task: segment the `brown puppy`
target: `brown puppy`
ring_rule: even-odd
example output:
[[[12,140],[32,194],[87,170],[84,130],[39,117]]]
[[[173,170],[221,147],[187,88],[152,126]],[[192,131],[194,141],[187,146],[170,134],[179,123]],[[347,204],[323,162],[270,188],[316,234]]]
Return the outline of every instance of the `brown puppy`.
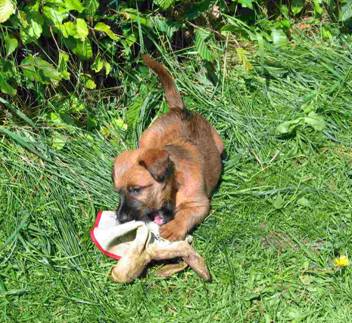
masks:
[[[201,115],[186,110],[172,78],[164,66],[145,55],[143,60],[158,76],[163,86],[170,111],[156,120],[141,136],[138,149],[124,152],[115,159],[113,171],[113,178],[115,186],[121,197],[117,217],[122,222],[133,220],[155,220],[155,222],[164,223],[160,229],[161,236],[170,240],[181,240],[193,227],[201,222],[208,213],[209,209],[209,198],[219,179],[221,171],[221,155],[224,148],[223,143],[218,133]]]

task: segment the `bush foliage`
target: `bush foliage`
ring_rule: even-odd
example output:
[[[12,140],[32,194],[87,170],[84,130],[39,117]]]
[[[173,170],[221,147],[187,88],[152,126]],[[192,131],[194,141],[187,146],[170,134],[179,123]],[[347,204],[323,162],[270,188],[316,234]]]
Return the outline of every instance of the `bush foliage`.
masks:
[[[272,42],[278,46],[283,46],[289,42],[292,29],[297,20],[301,21],[300,29],[315,26],[324,38],[330,38],[337,31],[333,24],[324,24],[320,22],[339,23],[347,23],[352,15],[352,1],[314,0],[273,1],[267,0],[245,0],[219,1],[211,0],[189,1],[167,0],[142,1],[56,0],[30,0],[24,1],[0,0],[1,55],[0,66],[0,92],[22,109],[33,114],[36,107],[47,106],[49,99],[61,106],[59,114],[68,116],[81,124],[94,126],[94,119],[89,119],[86,114],[87,108],[81,98],[95,94],[95,89],[116,89],[129,74],[133,74],[139,52],[159,51],[164,48],[174,51],[184,49],[194,52],[209,68],[222,53],[231,40],[237,48],[238,60],[248,68],[251,67],[246,55],[246,51],[237,44],[244,40],[250,40],[260,46],[265,41]],[[50,118],[54,121],[58,116],[56,112]]]

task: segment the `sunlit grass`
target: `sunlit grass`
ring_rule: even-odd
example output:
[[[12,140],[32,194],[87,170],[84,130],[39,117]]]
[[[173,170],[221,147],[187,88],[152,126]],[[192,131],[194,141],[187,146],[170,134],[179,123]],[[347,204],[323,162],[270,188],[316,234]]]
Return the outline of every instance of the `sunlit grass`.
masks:
[[[218,129],[225,141],[227,155],[221,183],[213,198],[211,214],[194,233],[196,248],[206,259],[213,277],[213,283],[205,284],[190,270],[166,280],[158,279],[153,272],[129,285],[116,285],[109,280],[108,273],[113,261],[102,255],[90,241],[89,232],[98,209],[114,209],[117,204],[117,196],[113,191],[111,181],[111,166],[113,157],[123,150],[136,145],[136,139],[156,114],[164,109],[155,77],[149,73],[130,89],[124,89],[127,94],[140,89],[137,96],[126,96],[123,102],[107,105],[97,102],[100,126],[112,125],[116,132],[105,138],[101,132],[63,131],[68,139],[63,149],[56,152],[50,145],[50,128],[7,125],[0,143],[0,201],[2,208],[0,239],[0,295],[1,321],[64,321],[68,322],[97,321],[144,321],[161,322],[213,321],[234,322],[273,321],[346,322],[350,321],[352,277],[350,268],[337,269],[333,260],[340,255],[348,255],[351,248],[351,213],[352,163],[351,116],[352,84],[350,39],[324,45],[320,40],[298,38],[295,47],[285,49],[265,48],[264,57],[250,55],[253,70],[249,72],[237,65],[227,64],[225,83],[221,84],[223,67],[221,58],[216,73],[220,83],[211,83],[205,76],[205,68],[186,51],[180,54],[189,64],[179,64],[165,52],[162,57],[169,65],[190,109],[201,112]],[[286,139],[277,137],[274,129],[281,123],[303,116],[307,106],[325,118],[327,125],[323,132],[316,132],[306,125]],[[114,119],[123,120],[129,127],[126,132],[119,123],[113,123]],[[227,55],[233,62],[235,53],[229,49]]]

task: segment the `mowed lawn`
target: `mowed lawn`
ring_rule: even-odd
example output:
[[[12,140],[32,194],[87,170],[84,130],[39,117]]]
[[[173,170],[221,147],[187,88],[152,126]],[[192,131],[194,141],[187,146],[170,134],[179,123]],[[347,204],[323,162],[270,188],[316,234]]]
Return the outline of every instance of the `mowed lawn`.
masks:
[[[177,63],[172,55],[164,55],[163,60],[174,74],[189,109],[202,113],[218,130],[224,140],[227,154],[221,182],[213,197],[211,215],[193,232],[195,248],[205,257],[213,278],[212,283],[204,283],[189,269],[166,280],[157,277],[153,268],[149,269],[147,276],[125,285],[114,284],[109,278],[109,271],[114,262],[100,253],[90,240],[89,231],[94,222],[97,209],[116,209],[118,198],[111,184],[111,168],[113,157],[122,151],[136,146],[138,136],[156,115],[165,109],[160,88],[154,75],[131,85],[130,93],[136,92],[123,102],[94,102],[102,131],[89,132],[78,129],[61,130],[68,140],[61,150],[52,149],[48,134],[53,129],[41,126],[40,115],[32,119],[38,127],[20,126],[8,121],[6,125],[7,135],[0,139],[0,200],[2,216],[0,222],[0,322],[234,322],[350,322],[352,310],[352,275],[350,266],[340,268],[335,266],[334,259],[340,255],[351,256],[352,176],[352,72],[351,37],[323,41],[317,36],[310,39],[298,35],[287,48],[266,47],[248,51],[249,66],[238,63],[235,49],[229,48],[216,64],[212,84],[201,63],[190,54],[180,52],[184,63]]]

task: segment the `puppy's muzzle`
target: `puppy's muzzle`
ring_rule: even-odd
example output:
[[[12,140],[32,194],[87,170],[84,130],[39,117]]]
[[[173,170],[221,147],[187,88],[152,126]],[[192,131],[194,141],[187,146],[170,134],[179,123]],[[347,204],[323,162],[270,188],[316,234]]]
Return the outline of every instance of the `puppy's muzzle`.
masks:
[[[119,222],[122,223],[128,222],[133,220],[134,218],[129,209],[127,204],[125,195],[121,193],[120,197],[120,201],[118,210],[116,212],[116,217]]]
[[[120,193],[120,202],[119,207],[116,213],[117,219],[120,223],[123,223],[128,222],[134,220],[144,221],[148,221],[148,219],[147,214],[151,211],[146,207],[139,201],[132,199],[128,198],[124,193]]]

